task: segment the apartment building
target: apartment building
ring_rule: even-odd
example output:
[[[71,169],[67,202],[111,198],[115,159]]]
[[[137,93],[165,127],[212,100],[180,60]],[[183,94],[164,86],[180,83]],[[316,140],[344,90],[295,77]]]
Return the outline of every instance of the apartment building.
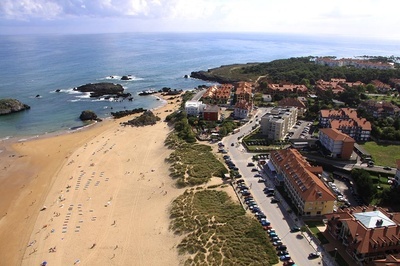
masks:
[[[220,118],[220,107],[216,105],[206,105],[203,110],[203,119],[207,121],[218,121]]]
[[[382,208],[373,206],[365,207],[357,206],[325,215],[327,222],[327,230],[334,238],[338,239],[345,248],[347,253],[351,255],[355,262],[355,265],[365,265],[376,260],[379,262],[386,259],[388,254],[399,255],[400,245],[400,213],[390,212]],[[384,264],[387,265],[395,265],[393,264]]]
[[[315,63],[321,65],[323,65],[333,67],[338,67],[351,66],[356,68],[365,69],[378,69],[382,70],[393,69],[395,68],[393,63],[379,62],[373,62],[368,60],[360,59],[356,59],[346,58],[338,59],[327,57],[319,57],[315,59]]]
[[[223,84],[221,85],[215,85],[208,87],[206,91],[201,98],[204,103],[209,104],[228,104],[230,99],[232,95],[232,91],[234,87],[232,84]]]
[[[202,113],[203,110],[205,106],[202,102],[203,101],[186,101],[185,104],[185,110],[187,114],[188,115],[193,116],[197,116]]]
[[[322,146],[330,153],[330,157],[335,158],[340,158],[348,161],[351,157],[354,147],[355,140],[347,135],[334,128],[322,128],[319,132],[319,140]]]
[[[368,113],[372,114],[374,118],[390,117],[400,116],[400,108],[390,102],[383,101],[367,100],[360,103],[359,108],[365,109]]]
[[[253,84],[249,82],[238,82],[236,85],[236,89],[235,93],[236,97],[236,102],[246,101],[247,102],[250,104],[252,104],[253,100],[253,92],[252,94],[253,88]]]
[[[252,108],[252,104],[249,102],[245,100],[241,100],[236,103],[234,109],[234,115],[235,119],[244,119],[248,118],[248,117],[251,112]]]
[[[266,135],[267,139],[274,140],[283,140],[288,132],[295,124],[297,120],[298,109],[294,107],[286,108],[282,108],[276,107],[278,108],[273,108],[270,112],[266,113],[260,120],[260,126],[262,134]]]
[[[319,117],[319,126],[322,128],[328,128],[328,127],[336,129],[349,136],[357,141],[368,141],[371,134],[372,126],[370,122],[364,118],[359,118],[356,110],[351,108],[342,108],[338,110],[320,110]]]
[[[336,197],[322,181],[318,175],[322,174],[322,167],[314,167],[310,165],[297,149],[285,149],[272,152],[270,156],[270,161],[274,167],[278,177],[277,178],[284,181],[284,187],[291,199],[298,212],[304,216],[318,216],[333,212],[333,210]]]

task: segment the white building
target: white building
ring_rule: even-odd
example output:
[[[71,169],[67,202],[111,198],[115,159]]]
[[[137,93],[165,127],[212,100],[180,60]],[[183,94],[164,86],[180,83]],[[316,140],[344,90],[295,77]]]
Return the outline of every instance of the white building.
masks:
[[[292,107],[290,108],[274,108],[269,112],[264,115],[261,119],[260,125],[262,134],[267,136],[267,139],[276,140],[283,140],[290,129],[294,126],[297,121],[297,117],[298,111],[296,107]]]
[[[194,116],[198,116],[203,110],[205,106],[202,102],[203,101],[187,101],[185,104],[185,110],[188,115]]]

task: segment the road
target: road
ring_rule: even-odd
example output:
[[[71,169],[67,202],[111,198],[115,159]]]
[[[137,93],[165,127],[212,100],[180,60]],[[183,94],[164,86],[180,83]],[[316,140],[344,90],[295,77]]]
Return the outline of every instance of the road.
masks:
[[[308,258],[308,254],[315,251],[316,247],[314,243],[309,243],[307,239],[303,237],[301,238],[298,237],[299,233],[290,233],[290,227],[294,225],[294,215],[286,212],[287,208],[284,202],[276,204],[270,203],[270,199],[263,193],[264,183],[259,183],[258,178],[254,178],[254,174],[257,173],[250,170],[254,167],[247,167],[247,163],[252,161],[253,153],[247,153],[243,146],[238,144],[238,139],[250,133],[252,129],[253,123],[248,123],[242,127],[238,133],[227,136],[222,141],[227,149],[232,160],[239,169],[239,171],[242,175],[254,198],[271,223],[272,226],[282,241],[287,246],[290,255],[297,265],[321,265],[321,259],[309,260]],[[262,114],[266,112],[266,109],[259,109],[255,115],[262,116]],[[273,185],[264,174],[265,178],[271,187]],[[276,197],[282,200],[279,195]],[[234,146],[230,145],[234,142]]]

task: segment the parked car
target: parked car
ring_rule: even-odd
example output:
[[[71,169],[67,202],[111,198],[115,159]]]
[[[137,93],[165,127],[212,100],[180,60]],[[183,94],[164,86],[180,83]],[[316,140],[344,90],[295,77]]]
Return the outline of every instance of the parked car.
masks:
[[[285,245],[279,245],[281,246],[277,246],[276,249],[276,250],[280,251],[284,251],[287,250],[287,246]]]
[[[289,255],[289,252],[286,250],[281,250],[283,251],[278,251],[277,254],[280,258],[280,256]]]
[[[252,162],[250,162],[246,165],[250,167],[252,167],[256,165]]]
[[[270,238],[271,237],[274,237],[278,235],[274,232],[273,232],[269,233]]]
[[[284,262],[283,265],[284,266],[292,266],[296,265],[294,261],[290,259],[290,260]]]
[[[252,168],[251,171],[254,172],[258,172],[258,169],[256,168]]]
[[[273,246],[279,246],[283,245],[283,242],[280,240],[275,241],[273,242]]]
[[[277,236],[275,236],[271,238],[271,241],[276,242],[274,241],[282,240]]]
[[[391,167],[386,166],[382,168],[385,170],[390,171],[392,170]]]
[[[281,201],[279,199],[273,198],[271,199],[271,203],[278,203]]]
[[[300,227],[295,226],[291,227],[290,233],[291,232],[299,232],[301,230]]]
[[[312,252],[314,253],[310,253],[308,257],[310,259],[315,259],[320,257],[320,252]]]
[[[255,174],[254,177],[262,177],[262,175],[260,174]]]
[[[283,261],[287,261],[291,259],[290,255],[284,255],[280,257],[280,260]]]

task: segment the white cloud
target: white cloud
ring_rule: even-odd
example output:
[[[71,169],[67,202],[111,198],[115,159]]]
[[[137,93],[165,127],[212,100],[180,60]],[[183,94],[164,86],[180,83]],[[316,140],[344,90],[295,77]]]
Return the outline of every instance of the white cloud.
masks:
[[[40,20],[65,21],[81,19],[86,22],[90,19],[103,22],[109,30],[115,22],[116,30],[121,28],[117,21],[131,21],[132,31],[139,30],[152,30],[157,29],[172,31],[247,31],[313,34],[328,34],[390,36],[400,39],[397,27],[400,23],[399,17],[396,13],[400,4],[394,0],[337,0],[333,1],[319,0],[207,0],[0,0],[0,19],[7,20],[8,25],[14,20],[36,21]]]

